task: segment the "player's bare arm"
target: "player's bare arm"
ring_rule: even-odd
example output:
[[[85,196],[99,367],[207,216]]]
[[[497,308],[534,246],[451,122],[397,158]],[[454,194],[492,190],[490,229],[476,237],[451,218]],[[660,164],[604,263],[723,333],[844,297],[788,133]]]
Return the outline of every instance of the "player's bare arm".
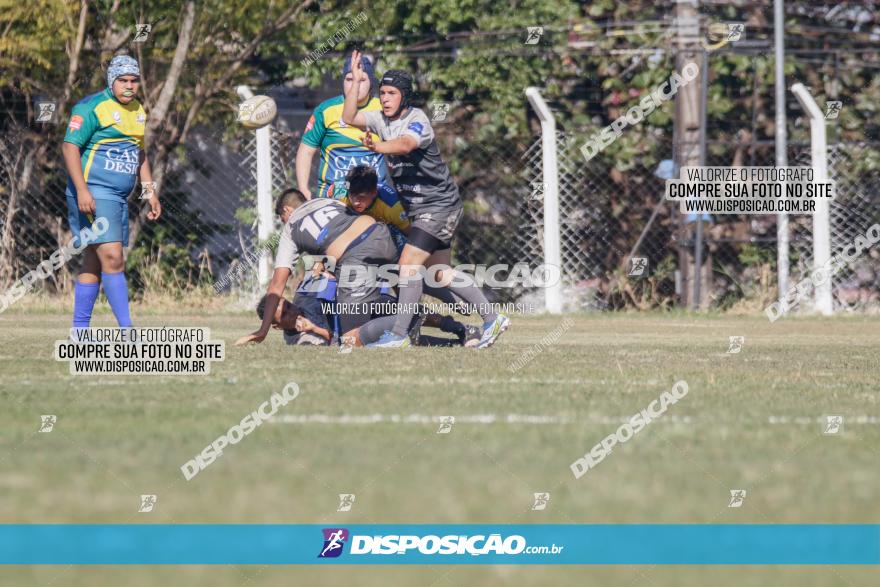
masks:
[[[272,321],[288,280],[291,274],[291,270],[286,267],[277,267],[274,271],[273,275],[267,290],[267,295],[265,309],[263,319],[260,328],[256,331],[240,338],[235,343],[237,346],[246,344],[250,342],[261,342],[264,340],[272,326]]]
[[[94,199],[87,186],[83,173],[81,163],[81,154],[78,146],[72,143],[64,142],[62,145],[62,153],[67,171],[76,189],[78,207],[80,211],[86,214],[94,214],[96,209]]]
[[[148,220],[155,221],[160,217],[162,210],[155,183],[153,181],[150,163],[145,151],[141,150],[139,154],[139,177],[142,188],[142,193],[141,197],[149,202],[151,209],[147,216]]]
[[[407,155],[418,148],[418,142],[412,136],[406,135],[387,141],[378,141],[374,140],[372,134],[368,132],[364,135],[363,144],[369,149],[377,153],[389,155]]]
[[[319,150],[316,148],[301,142],[298,148],[296,156],[295,164],[297,187],[307,199],[312,199],[312,194],[308,188],[312,164],[315,155]]]
[[[299,332],[310,332],[328,340],[331,340],[331,333],[326,328],[322,328],[314,324],[314,323],[304,316],[298,316],[296,322],[296,330]]]

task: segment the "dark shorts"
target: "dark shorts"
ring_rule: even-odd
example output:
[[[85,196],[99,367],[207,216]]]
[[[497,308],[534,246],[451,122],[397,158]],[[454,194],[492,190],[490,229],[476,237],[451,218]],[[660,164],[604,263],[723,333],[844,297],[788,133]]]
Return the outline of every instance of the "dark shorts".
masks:
[[[68,190],[66,194],[69,226],[75,240],[74,245],[79,246],[78,238],[82,229],[89,228],[97,235],[94,224],[95,220],[104,217],[107,222],[106,226],[107,230],[102,234],[91,240],[89,244],[97,244],[115,242],[121,242],[123,247],[128,247],[129,233],[128,205],[126,200],[104,199],[95,198],[96,211],[91,219],[79,210],[76,196]],[[93,196],[97,195],[93,191]]]
[[[426,212],[411,212],[409,216],[412,224],[410,231],[409,242],[420,249],[432,252],[450,248],[454,234],[461,220],[463,213],[463,206],[459,205],[445,210]]]
[[[386,294],[381,294],[376,299],[366,302],[356,302],[351,304],[347,307],[345,312],[339,312],[340,328],[340,335],[344,335],[352,330],[357,329],[361,327],[368,322],[376,318],[395,314],[396,310],[397,298]]]
[[[381,286],[377,281],[376,267],[396,264],[397,250],[387,226],[381,223],[377,223],[369,229],[370,233],[361,241],[350,246],[337,263],[337,300],[341,334],[359,327],[371,319],[370,305],[378,302],[381,295]]]

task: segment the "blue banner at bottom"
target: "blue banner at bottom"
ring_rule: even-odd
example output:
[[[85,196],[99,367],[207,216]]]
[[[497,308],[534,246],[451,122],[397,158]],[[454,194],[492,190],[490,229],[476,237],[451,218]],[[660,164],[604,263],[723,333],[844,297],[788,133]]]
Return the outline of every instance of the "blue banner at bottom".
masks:
[[[333,527],[318,525],[171,525],[131,524],[127,525],[0,525],[0,564],[136,564],[140,565],[219,564],[253,565],[274,564],[514,564],[621,565],[880,565],[880,525],[502,525],[480,524],[458,525],[350,525]]]

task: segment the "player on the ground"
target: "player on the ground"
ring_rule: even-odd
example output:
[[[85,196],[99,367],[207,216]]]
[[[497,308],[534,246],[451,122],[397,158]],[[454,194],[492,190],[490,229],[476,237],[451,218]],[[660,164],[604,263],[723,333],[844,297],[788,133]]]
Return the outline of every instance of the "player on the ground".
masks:
[[[452,237],[464,211],[457,187],[440,155],[429,120],[422,110],[412,105],[412,78],[408,73],[396,70],[386,72],[380,81],[379,95],[382,111],[357,111],[358,85],[367,83],[369,75],[362,69],[360,52],[354,51],[350,60],[355,83],[346,91],[342,118],[345,123],[367,131],[362,143],[370,150],[387,156],[387,164],[412,226],[401,256],[400,295],[401,310],[392,330],[384,333],[375,346],[398,347],[406,345],[406,332],[416,305],[422,295],[424,267],[446,266],[444,270],[437,270],[435,277],[438,283],[448,284],[456,295],[479,310],[484,322],[484,332],[478,348],[490,347],[509,326],[509,320],[505,315],[492,312],[485,296],[472,281],[450,269]],[[382,141],[373,141],[371,132],[375,132]]]
[[[159,219],[161,210],[145,149],[144,136],[146,117],[144,109],[135,97],[141,83],[138,62],[130,56],[120,55],[111,60],[107,73],[107,88],[82,100],[74,106],[62,147],[62,151],[69,178],[66,190],[69,226],[75,238],[98,218],[106,218],[109,229],[86,248],[81,269],[76,282],[74,294],[73,328],[88,328],[101,283],[119,327],[131,327],[127,281],[124,272],[123,247],[128,246],[129,220],[127,198],[140,179],[142,198],[149,199],[151,210],[146,217],[151,220]]]
[[[349,277],[337,285],[337,302],[350,310],[340,312],[340,332],[347,333],[374,318],[369,309],[380,295],[380,289],[365,269],[372,266],[392,264],[398,253],[386,225],[366,215],[358,215],[339,201],[323,198],[308,200],[298,189],[288,189],[277,199],[276,210],[284,223],[275,262],[275,269],[268,288],[263,320],[258,331],[240,338],[236,343],[261,342],[266,337],[287,282],[302,252],[336,259],[336,269]]]
[[[286,325],[280,328],[285,331],[285,341],[289,344],[325,344],[319,337],[328,341],[332,339],[332,315],[326,307],[336,301],[337,284],[333,275],[324,269],[323,264],[316,264],[298,287],[292,304],[283,300],[276,308],[273,326],[283,321]],[[478,342],[482,331],[454,320],[451,316],[442,316],[427,312],[425,324],[456,335],[462,345],[472,347]],[[357,317],[356,323],[364,323],[372,319],[385,316],[384,309],[396,306],[396,298],[390,295],[390,287],[380,285],[375,305],[377,311]],[[284,224],[301,202],[301,196],[297,189],[289,189],[282,193],[276,203],[276,212]],[[352,321],[343,320],[340,329],[343,336],[355,337],[355,347],[364,339],[364,344],[373,343],[380,336],[367,336],[363,339],[357,336],[356,328],[351,327]],[[426,287],[426,293],[452,305],[461,303],[445,289]],[[258,315],[263,319],[267,296],[263,296],[258,305]],[[372,189],[375,198],[376,173],[371,169],[363,175],[372,178]],[[298,321],[303,328],[295,328]],[[400,248],[395,244],[398,255]],[[360,306],[369,306],[366,302]],[[390,226],[382,225],[390,230]],[[301,316],[306,316],[307,322]],[[360,185],[355,181],[354,186]],[[317,326],[317,330],[310,327]]]
[[[325,313],[306,297],[295,297],[293,303],[283,299],[276,309],[272,322],[272,328],[282,330],[285,342],[292,345],[327,345],[332,337],[330,324]],[[463,325],[451,317],[430,313],[417,315],[410,333],[412,342],[419,346],[466,346],[479,340],[481,332],[477,327]],[[392,315],[374,318],[365,324],[348,332],[343,343],[353,347],[368,346],[377,340],[396,316]],[[420,335],[420,327],[433,327],[457,336],[457,340]],[[377,305],[395,306],[396,299],[390,296],[384,295],[379,298]],[[262,320],[265,314],[266,295],[259,302],[256,309],[258,315]]]
[[[324,346],[329,345],[332,338],[332,328],[328,314],[323,309],[321,300],[313,297],[296,295],[293,302],[282,299],[275,312],[272,322],[272,328],[282,330],[285,343],[292,345],[311,345]],[[257,305],[256,310],[258,317],[263,320],[267,296],[263,296]]]
[[[360,131],[341,122],[344,95],[340,95],[322,102],[315,110],[309,120],[296,155],[295,168],[298,189],[310,200],[313,196],[310,189],[310,176],[314,155],[320,151],[317,182],[318,186],[316,197],[342,197],[346,194],[343,187],[346,173],[354,166],[364,164],[376,168],[383,183],[386,178],[384,157],[365,148],[360,139]],[[356,104],[359,111],[378,111],[381,107],[378,99],[372,96],[377,87],[372,65],[368,57],[362,57],[359,64],[367,77],[367,81],[359,85]],[[342,70],[344,91],[354,85],[350,59],[345,59]]]

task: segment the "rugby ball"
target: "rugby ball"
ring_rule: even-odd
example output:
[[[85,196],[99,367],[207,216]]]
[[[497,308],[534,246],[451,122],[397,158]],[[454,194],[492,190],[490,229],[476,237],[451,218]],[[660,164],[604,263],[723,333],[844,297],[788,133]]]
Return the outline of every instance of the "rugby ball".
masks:
[[[274,101],[271,97],[263,95],[258,95],[246,100],[239,105],[238,122],[248,129],[256,129],[261,128],[271,123],[277,115],[277,108]]]

